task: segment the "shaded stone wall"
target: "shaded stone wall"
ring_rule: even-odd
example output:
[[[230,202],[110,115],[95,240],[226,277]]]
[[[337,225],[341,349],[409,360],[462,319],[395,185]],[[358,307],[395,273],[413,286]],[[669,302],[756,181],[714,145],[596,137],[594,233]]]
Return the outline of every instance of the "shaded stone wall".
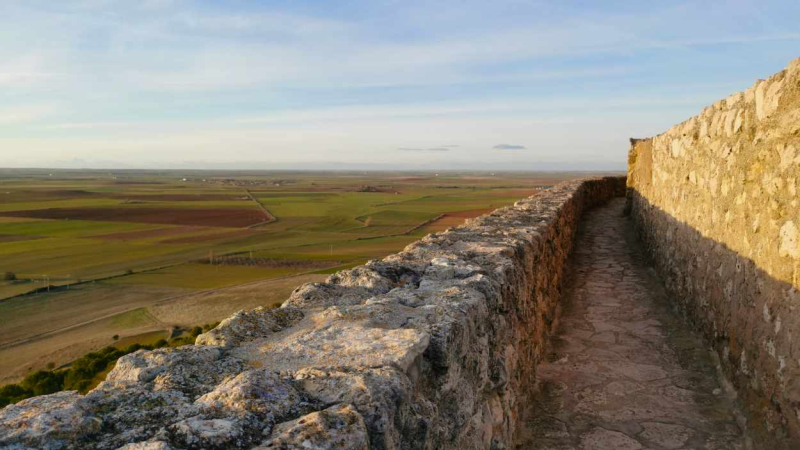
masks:
[[[241,311],[197,339],[196,345],[132,353],[120,359],[105,381],[84,397],[71,391],[25,400],[0,411],[0,448],[172,449],[289,448],[412,449],[502,449],[513,439],[521,406],[533,383],[537,363],[541,360],[558,313],[563,271],[582,212],[625,192],[625,177],[572,181],[444,232],[429,235],[397,254],[331,276],[327,281],[299,287],[279,309]]]
[[[783,71],[704,109],[702,113],[649,140],[633,140],[629,160],[629,209],[658,270],[678,306],[711,343],[721,359],[722,366],[750,413],[748,426],[763,449],[771,441],[774,448],[800,448],[800,249],[800,196],[800,58]]]

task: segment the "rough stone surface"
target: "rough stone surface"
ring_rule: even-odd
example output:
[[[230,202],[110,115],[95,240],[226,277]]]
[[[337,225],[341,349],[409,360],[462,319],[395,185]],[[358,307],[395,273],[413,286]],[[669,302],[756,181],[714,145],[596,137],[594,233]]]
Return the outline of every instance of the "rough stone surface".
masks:
[[[280,309],[268,310],[262,307],[249,311],[240,311],[221,322],[220,326],[198,337],[196,344],[201,345],[230,347],[251,339],[259,337],[266,337],[292,325],[304,317],[302,311],[288,307]]]
[[[536,366],[545,355],[546,343],[558,314],[564,265],[570,252],[579,219],[585,210],[624,194],[624,177],[572,181],[409,245],[404,251],[298,288],[279,310],[259,309],[237,313],[197,339],[196,345],[132,353],[120,359],[105,381],[85,396],[64,393],[27,400],[0,410],[0,448],[171,449],[227,449],[244,448],[501,449],[510,442],[519,425],[521,400],[534,383]]]
[[[275,450],[300,448],[326,450],[330,449],[369,450],[369,439],[364,421],[360,414],[350,405],[336,405],[322,411],[312,413],[292,421],[283,423],[276,427],[269,441],[262,446],[258,447],[258,450]]]
[[[745,441],[737,424],[733,399],[728,397],[719,383],[711,352],[671,310],[667,296],[659,280],[648,270],[631,222],[622,216],[624,200],[615,198],[609,205],[591,211],[581,227],[567,278],[558,335],[552,339],[553,346],[547,361],[537,368],[536,394],[524,414],[517,448],[534,450],[549,449],[615,450],[622,449],[707,449],[714,445],[731,450],[744,449]]]
[[[117,450],[173,450],[170,446],[164,442],[160,441],[151,441],[153,442],[148,442],[127,444],[119,449]]]
[[[731,380],[748,412],[748,423],[756,442],[764,442],[764,448],[800,448],[800,278],[800,198],[797,191],[800,178],[800,59],[791,62],[787,69],[757,83],[752,87],[704,109],[700,114],[651,139],[634,141],[629,158],[629,208],[646,247],[675,304],[704,336],[717,353],[727,377]]]
[[[67,448],[82,436],[96,431],[100,425],[99,421],[87,414],[87,405],[83,398],[74,391],[66,391],[46,396],[42,396],[24,400],[15,405],[10,405],[3,409],[1,417],[4,437],[0,444],[18,443],[18,448],[27,448],[58,449]]]

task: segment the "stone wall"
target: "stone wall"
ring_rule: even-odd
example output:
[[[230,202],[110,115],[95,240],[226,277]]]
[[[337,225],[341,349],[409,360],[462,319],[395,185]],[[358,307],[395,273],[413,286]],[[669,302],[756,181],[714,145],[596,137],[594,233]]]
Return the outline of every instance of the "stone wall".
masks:
[[[0,448],[170,449],[229,448],[474,449],[502,449],[513,438],[522,401],[532,388],[537,362],[541,360],[558,311],[563,270],[583,210],[625,193],[624,177],[569,182],[445,232],[430,235],[397,254],[333,275],[324,283],[307,284],[297,289],[280,309],[239,312],[197,339],[196,345],[132,353],[120,359],[105,381],[85,396],[70,391],[26,400],[0,410]]]
[[[657,269],[679,307],[719,354],[722,366],[749,412],[749,428],[764,448],[798,448],[800,440],[800,242],[800,196],[800,59],[793,61],[787,69],[704,109],[702,113],[652,139],[633,140],[629,160],[629,208]]]

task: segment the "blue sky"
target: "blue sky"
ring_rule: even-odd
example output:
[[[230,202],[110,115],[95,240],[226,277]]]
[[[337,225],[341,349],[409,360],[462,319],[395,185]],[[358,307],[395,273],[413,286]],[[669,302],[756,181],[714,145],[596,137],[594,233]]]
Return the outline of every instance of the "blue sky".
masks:
[[[70,1],[2,0],[0,12],[0,167],[45,167],[338,168],[347,167],[461,169],[624,169],[629,138],[656,134],[698,112],[704,106],[777,71],[800,54],[800,1],[657,2],[627,1],[288,1],[76,0]]]

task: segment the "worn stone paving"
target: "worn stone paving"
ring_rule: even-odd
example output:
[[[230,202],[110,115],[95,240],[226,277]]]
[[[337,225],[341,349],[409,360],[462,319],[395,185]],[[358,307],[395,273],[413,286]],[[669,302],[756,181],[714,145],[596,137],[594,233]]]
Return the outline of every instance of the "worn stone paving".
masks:
[[[564,310],[549,360],[538,367],[536,391],[523,416],[523,431],[516,449],[581,450],[690,449],[733,450],[747,449],[732,400],[720,384],[711,354],[670,307],[668,296],[652,271],[648,269],[630,223],[622,214],[625,199],[618,199],[588,213],[577,240],[565,289]]]

